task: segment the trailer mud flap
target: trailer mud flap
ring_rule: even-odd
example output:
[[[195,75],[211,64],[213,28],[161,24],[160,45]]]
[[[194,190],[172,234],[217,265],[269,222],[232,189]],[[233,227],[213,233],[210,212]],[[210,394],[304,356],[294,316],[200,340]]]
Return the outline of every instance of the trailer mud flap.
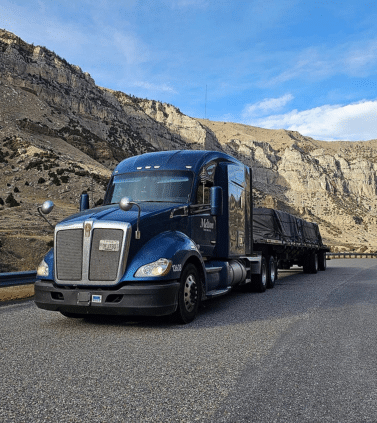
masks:
[[[257,255],[259,256],[255,256],[249,257],[251,256],[244,257],[240,257],[243,259],[247,259],[249,263],[250,270],[250,274],[259,274],[261,273],[261,269],[262,255]]]

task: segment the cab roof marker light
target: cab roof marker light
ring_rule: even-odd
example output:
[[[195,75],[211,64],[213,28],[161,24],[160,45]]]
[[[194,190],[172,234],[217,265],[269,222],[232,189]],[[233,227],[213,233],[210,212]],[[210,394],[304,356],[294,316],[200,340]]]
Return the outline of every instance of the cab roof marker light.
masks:
[[[193,167],[191,166],[184,166],[188,169],[191,169]]]
[[[137,167],[137,170],[141,170],[143,168],[141,167]]]
[[[154,166],[155,169],[159,169],[161,167],[159,166]]]
[[[151,169],[151,166],[145,166],[145,169]]]

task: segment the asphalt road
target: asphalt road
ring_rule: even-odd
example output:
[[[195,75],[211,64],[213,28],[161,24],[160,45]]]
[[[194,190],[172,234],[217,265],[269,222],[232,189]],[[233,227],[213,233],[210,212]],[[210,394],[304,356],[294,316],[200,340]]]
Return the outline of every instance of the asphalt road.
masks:
[[[2,305],[0,309],[0,422],[195,422],[377,422],[377,260],[373,259],[330,260],[327,271],[312,275],[286,271],[274,289],[263,294],[235,292],[204,304],[197,319],[191,325],[171,325],[167,319],[141,319],[134,321],[125,319],[79,320],[67,319],[58,313],[39,310],[32,301]]]

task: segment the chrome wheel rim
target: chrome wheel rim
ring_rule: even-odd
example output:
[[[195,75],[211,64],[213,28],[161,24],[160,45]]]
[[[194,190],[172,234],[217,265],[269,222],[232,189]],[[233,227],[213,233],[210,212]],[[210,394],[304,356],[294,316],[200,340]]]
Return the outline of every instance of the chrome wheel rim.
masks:
[[[266,286],[267,284],[267,275],[266,266],[263,266],[262,275],[262,282],[263,286]]]
[[[196,281],[193,275],[191,273],[187,278],[185,282],[184,289],[184,300],[185,308],[188,312],[192,312],[194,309],[197,302],[197,297],[198,291]]]

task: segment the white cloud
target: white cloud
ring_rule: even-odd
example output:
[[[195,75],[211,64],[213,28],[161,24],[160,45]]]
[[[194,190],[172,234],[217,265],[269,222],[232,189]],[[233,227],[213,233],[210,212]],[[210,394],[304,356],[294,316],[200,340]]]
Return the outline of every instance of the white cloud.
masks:
[[[193,7],[198,8],[206,8],[209,4],[209,0],[168,0],[168,2],[173,9],[181,8],[185,8],[189,7],[189,8]]]
[[[286,54],[284,58],[284,67],[287,62],[292,64],[287,66],[285,70],[281,72],[276,76],[268,81],[264,81],[264,84],[275,85],[296,79],[315,80],[323,80],[333,76],[342,74],[344,75],[360,77],[374,73],[377,65],[377,39],[369,39],[358,42],[348,43],[332,46],[325,45],[305,48],[300,52],[291,52]]]
[[[321,140],[336,140],[357,141],[377,139],[377,100],[370,101],[365,100],[347,105],[326,105],[302,111],[294,110],[288,113],[276,115],[272,115],[268,117],[251,120],[244,122],[250,125],[271,129],[284,129],[297,131],[306,136]]]
[[[123,34],[117,31],[114,35],[114,42],[116,46],[121,52],[125,58],[128,65],[138,65],[146,62],[150,60],[151,55],[148,46],[135,35],[133,34]]]
[[[168,92],[173,94],[177,94],[177,93],[172,87],[167,84],[155,84],[147,82],[142,81],[138,81],[133,84],[133,86],[137,87],[142,88],[151,92]]]
[[[252,104],[246,105],[242,113],[243,119],[251,118],[259,115],[263,115],[270,112],[279,110],[286,105],[290,101],[294,99],[293,95],[289,93],[277,98],[267,98],[259,102]]]

